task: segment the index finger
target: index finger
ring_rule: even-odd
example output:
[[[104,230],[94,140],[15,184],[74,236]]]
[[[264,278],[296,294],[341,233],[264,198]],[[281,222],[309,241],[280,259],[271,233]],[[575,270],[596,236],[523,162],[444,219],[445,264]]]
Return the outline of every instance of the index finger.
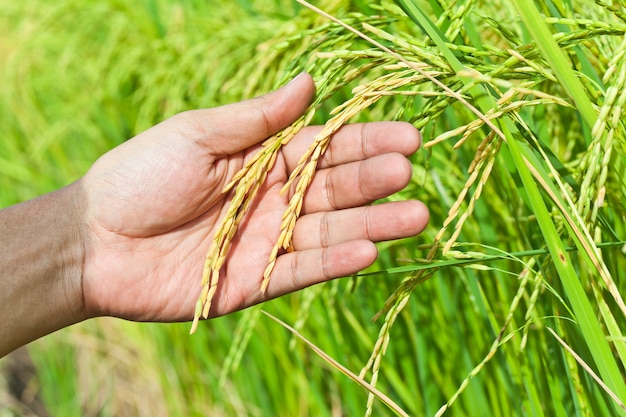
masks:
[[[408,156],[416,152],[421,144],[421,134],[412,124],[404,122],[385,122],[379,122],[348,124],[339,129],[332,137],[328,148],[320,160],[318,168],[325,168],[362,160],[389,153],[399,153]],[[304,127],[284,148],[283,152],[289,173],[297,166],[301,157],[306,151],[322,128],[321,126]]]

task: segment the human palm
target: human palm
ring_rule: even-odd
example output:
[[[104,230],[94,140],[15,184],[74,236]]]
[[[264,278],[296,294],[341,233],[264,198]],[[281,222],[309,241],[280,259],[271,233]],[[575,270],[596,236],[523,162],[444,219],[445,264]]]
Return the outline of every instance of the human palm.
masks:
[[[103,156],[80,182],[83,197],[85,255],[82,286],[85,309],[89,315],[111,315],[139,321],[170,321],[191,320],[199,292],[203,263],[216,228],[227,210],[231,193],[222,194],[222,189],[250,156],[259,149],[259,142],[292,122],[306,109],[315,89],[309,76],[300,76],[288,86],[264,97],[219,108],[182,113],[139,135]],[[319,128],[305,128],[282,150],[252,206],[240,225],[223,268],[210,316],[219,316],[313,284],[359,271],[372,263],[377,253],[373,242],[418,234],[425,226],[429,215],[421,203],[413,201],[366,206],[370,202],[400,190],[410,179],[410,165],[406,157],[419,147],[419,135],[411,126],[397,122],[346,126],[335,135],[305,198],[302,217],[297,222],[293,240],[295,251],[279,255],[266,293],[260,294],[260,283],[290,195],[280,191],[304,150],[308,147]]]

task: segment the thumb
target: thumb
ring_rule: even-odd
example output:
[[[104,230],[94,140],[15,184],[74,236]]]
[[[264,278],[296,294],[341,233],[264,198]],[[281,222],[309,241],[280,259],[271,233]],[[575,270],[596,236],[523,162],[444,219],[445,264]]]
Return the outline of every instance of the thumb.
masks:
[[[302,72],[283,87],[273,92],[256,98],[211,109],[196,110],[191,112],[195,126],[194,130],[200,137],[192,138],[207,148],[212,155],[223,156],[241,151],[260,142],[288,126],[305,112],[312,100],[315,92],[315,85],[310,75]]]

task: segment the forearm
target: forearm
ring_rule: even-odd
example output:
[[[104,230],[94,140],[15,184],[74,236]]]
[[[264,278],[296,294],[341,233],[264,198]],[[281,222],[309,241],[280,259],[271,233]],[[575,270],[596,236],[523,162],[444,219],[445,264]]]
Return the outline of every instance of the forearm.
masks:
[[[77,202],[79,184],[73,184],[60,190],[0,211],[0,357],[19,347],[47,334],[80,321],[84,319],[81,284],[82,262],[82,246],[80,232],[80,212]]]

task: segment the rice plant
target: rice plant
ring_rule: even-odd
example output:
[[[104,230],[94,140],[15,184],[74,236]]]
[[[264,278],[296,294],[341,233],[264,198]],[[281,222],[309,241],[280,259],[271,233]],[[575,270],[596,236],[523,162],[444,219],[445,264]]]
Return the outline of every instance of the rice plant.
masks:
[[[355,121],[400,120],[411,122],[423,132],[424,146],[415,156],[412,184],[391,199],[420,198],[432,212],[430,228],[419,237],[381,244],[378,264],[357,276],[306,290],[262,306],[316,346],[315,351],[255,308],[213,321],[190,337],[188,325],[141,325],[100,320],[80,325],[34,343],[30,349],[46,406],[63,415],[113,414],[230,415],[482,415],[593,416],[626,414],[626,353],[624,293],[626,189],[624,168],[626,145],[622,112],[626,99],[625,39],[626,15],[623,2],[606,0],[481,2],[470,0],[323,1],[315,4],[345,25],[291,1],[191,2],[144,1],[136,8],[104,0],[96,6],[78,1],[5,3],[0,15],[7,41],[0,41],[1,74],[7,81],[0,98],[0,117],[6,137],[0,139],[0,201],[4,206],[62,185],[79,176],[100,153],[173,113],[193,107],[218,105],[269,91],[305,69],[314,76],[319,94],[306,115],[293,127],[266,142],[267,153],[257,155],[261,165],[271,163],[271,152],[306,123],[329,123],[316,148],[303,157],[301,195],[314,171],[316,158],[339,125]],[[283,245],[289,245],[289,229],[299,211],[295,199],[284,223]],[[252,165],[231,186],[247,199],[246,174],[259,175]],[[380,392],[391,409],[374,398]],[[227,251],[227,238],[215,246]]]
[[[384,78],[394,71],[411,75],[431,72],[433,78],[410,82],[411,90],[398,96],[422,96],[421,111],[408,119],[426,129],[436,125],[449,107],[464,105],[465,120],[437,135],[425,146],[435,148],[454,138],[453,150],[467,149],[474,154],[465,174],[466,179],[424,258],[429,268],[417,268],[392,295],[381,312],[385,317],[373,351],[360,376],[370,375],[375,386],[393,325],[414,292],[438,268],[437,257],[450,257],[452,248],[461,244],[459,240],[496,168],[511,180],[519,191],[514,214],[513,218],[531,219],[531,230],[518,230],[515,244],[545,250],[541,256],[532,259],[538,270],[523,262],[523,271],[507,271],[524,277],[498,333],[486,357],[468,375],[436,415],[444,414],[500,346],[518,331],[530,325],[529,316],[537,303],[529,304],[522,327],[510,327],[524,294],[528,274],[547,287],[559,286],[559,291],[551,291],[558,299],[560,308],[545,313],[541,322],[582,368],[576,369],[569,357],[570,371],[594,378],[608,398],[597,411],[621,414],[625,413],[626,385],[624,381],[624,338],[620,329],[626,314],[626,308],[616,281],[619,268],[611,271],[605,258],[624,254],[599,251],[603,242],[618,248],[625,243],[620,237],[624,189],[624,134],[617,97],[624,95],[621,64],[592,53],[603,48],[611,56],[621,56],[624,47],[622,14],[617,8],[598,2],[575,9],[567,3],[548,2],[542,12],[530,1],[513,2],[520,15],[519,34],[512,31],[513,13],[506,25],[482,16],[491,15],[472,1],[449,4],[439,3],[441,15],[432,18],[417,1],[400,0],[396,2],[422,32],[422,36],[388,31],[364,22],[363,29],[393,46],[387,48],[352,27],[354,33],[387,52]],[[549,326],[568,334],[559,320],[571,319],[576,335],[572,337],[589,356],[586,363]],[[551,141],[567,141],[577,143],[579,150],[569,146],[567,158],[581,161],[578,165],[567,167],[568,160],[552,150]],[[582,404],[593,403],[583,394],[599,388],[583,384],[578,374],[572,387]],[[454,251],[454,256],[475,259],[474,267],[481,269],[486,254]],[[550,134],[569,119],[578,122],[575,133],[570,130],[554,136]],[[606,200],[606,186],[615,190],[616,203]],[[497,241],[496,249],[509,254],[512,248]],[[541,400],[531,406],[545,413],[546,404]],[[416,101],[412,98],[401,103],[400,113]],[[499,44],[487,43],[484,34],[495,36]],[[571,257],[565,246],[569,244],[577,250]],[[370,415],[373,398],[370,394],[366,415]],[[610,186],[609,171],[615,172],[614,185]],[[538,114],[546,128],[538,130]],[[485,235],[470,245],[484,244]],[[527,401],[537,398],[529,388]],[[472,136],[480,139],[472,146]]]

